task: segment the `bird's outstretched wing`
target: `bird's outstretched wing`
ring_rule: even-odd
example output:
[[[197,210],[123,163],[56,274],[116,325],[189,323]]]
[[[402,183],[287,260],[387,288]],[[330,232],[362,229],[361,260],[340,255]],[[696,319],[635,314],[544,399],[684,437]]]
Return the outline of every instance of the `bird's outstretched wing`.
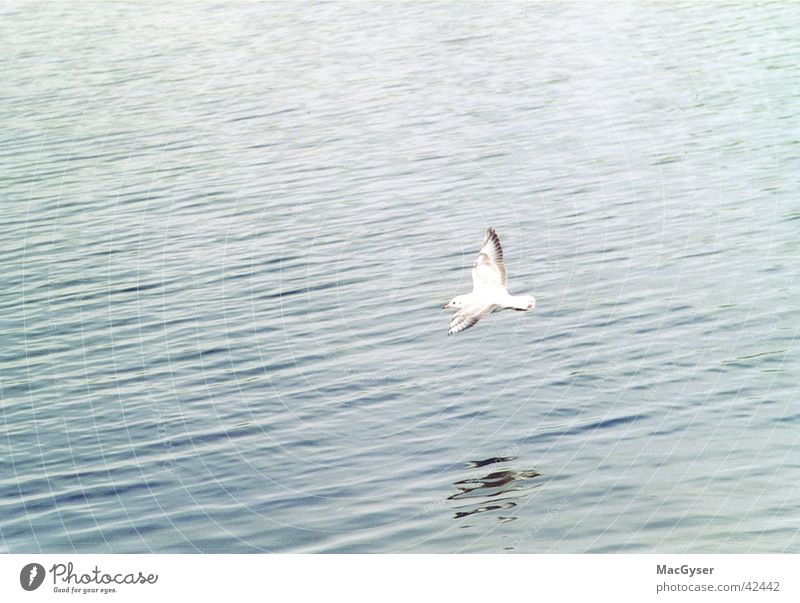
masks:
[[[463,307],[453,315],[450,322],[448,334],[449,335],[465,330],[473,326],[482,318],[493,311],[496,306],[492,304],[488,305],[478,305],[476,304]]]
[[[503,257],[503,252],[499,238],[494,228],[488,228],[483,245],[472,268],[473,292],[490,287],[495,287],[499,285],[505,288],[507,281],[507,275]]]

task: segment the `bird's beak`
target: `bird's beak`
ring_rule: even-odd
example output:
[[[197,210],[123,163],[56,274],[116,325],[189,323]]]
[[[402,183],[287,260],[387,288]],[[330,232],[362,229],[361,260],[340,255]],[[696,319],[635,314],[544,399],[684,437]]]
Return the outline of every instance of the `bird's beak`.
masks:
[[[450,302],[449,302],[443,306],[441,307],[444,309],[446,309],[450,307]]]

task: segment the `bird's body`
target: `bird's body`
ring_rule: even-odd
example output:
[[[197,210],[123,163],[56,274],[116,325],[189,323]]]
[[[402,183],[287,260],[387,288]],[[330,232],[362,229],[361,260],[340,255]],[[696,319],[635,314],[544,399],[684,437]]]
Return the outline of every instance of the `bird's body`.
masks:
[[[519,311],[527,311],[535,308],[535,297],[526,295],[518,296],[509,294],[506,286],[507,276],[501,244],[494,228],[488,228],[482,247],[472,268],[473,288],[472,293],[456,296],[444,308],[459,308],[451,320],[448,334],[453,334],[474,326],[480,319],[491,313],[505,309],[513,309]]]

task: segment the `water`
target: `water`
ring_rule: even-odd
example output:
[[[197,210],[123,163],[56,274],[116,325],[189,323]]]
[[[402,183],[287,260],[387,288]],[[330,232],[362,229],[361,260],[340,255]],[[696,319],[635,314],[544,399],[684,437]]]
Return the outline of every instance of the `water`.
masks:
[[[800,8],[793,4],[707,6],[688,4],[179,5],[11,3],[0,9],[1,234],[0,297],[0,548],[13,552],[501,552],[800,552],[798,353],[800,258],[798,83]],[[505,247],[512,293],[537,295],[536,312],[495,314],[459,336],[447,337],[446,300],[471,288],[469,269],[487,226],[496,226]]]

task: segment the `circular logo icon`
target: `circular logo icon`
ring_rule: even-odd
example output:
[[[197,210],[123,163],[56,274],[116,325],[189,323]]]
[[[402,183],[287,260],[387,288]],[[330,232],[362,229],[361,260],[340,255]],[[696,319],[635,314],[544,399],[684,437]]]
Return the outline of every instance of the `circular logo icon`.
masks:
[[[20,583],[23,589],[27,591],[32,591],[37,589],[42,583],[45,577],[45,570],[43,566],[37,563],[29,563],[23,567],[20,573]]]

